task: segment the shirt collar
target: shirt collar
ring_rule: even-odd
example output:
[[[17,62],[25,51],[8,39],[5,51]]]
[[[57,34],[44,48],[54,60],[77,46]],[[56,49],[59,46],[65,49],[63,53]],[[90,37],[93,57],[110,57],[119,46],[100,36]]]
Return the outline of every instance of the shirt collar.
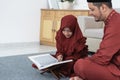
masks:
[[[116,12],[115,10],[112,10],[110,14],[109,14],[107,18],[104,22],[105,24],[109,24],[108,23],[112,17]]]

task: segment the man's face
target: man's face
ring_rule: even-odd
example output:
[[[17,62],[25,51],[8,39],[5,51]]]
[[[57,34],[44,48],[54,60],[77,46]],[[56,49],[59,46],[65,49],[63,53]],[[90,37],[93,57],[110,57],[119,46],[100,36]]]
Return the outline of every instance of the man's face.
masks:
[[[95,18],[95,21],[103,21],[103,17],[102,19],[103,16],[102,13],[101,8],[97,8],[99,7],[93,5],[93,3],[88,3],[88,6],[90,10],[89,9],[89,14]]]

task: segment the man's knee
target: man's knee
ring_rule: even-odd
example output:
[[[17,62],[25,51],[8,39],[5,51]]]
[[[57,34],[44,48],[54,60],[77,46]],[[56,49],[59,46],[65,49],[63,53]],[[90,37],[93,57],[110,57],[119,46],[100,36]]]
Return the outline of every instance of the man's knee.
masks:
[[[80,59],[77,61],[76,62],[74,66],[74,71],[78,73],[79,72],[83,72],[84,68],[84,63],[85,63],[84,59]]]
[[[77,76],[78,76],[83,79],[85,79],[85,75],[84,72],[85,74],[85,69],[87,60],[83,59],[79,59],[78,62],[77,60],[74,66],[74,70]]]

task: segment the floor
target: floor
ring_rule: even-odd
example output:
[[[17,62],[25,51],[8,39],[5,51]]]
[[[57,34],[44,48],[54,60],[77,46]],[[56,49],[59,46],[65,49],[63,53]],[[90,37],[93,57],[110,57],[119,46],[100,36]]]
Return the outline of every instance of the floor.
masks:
[[[56,51],[56,48],[51,46],[40,45],[39,43],[23,43],[19,44],[21,43],[17,44],[13,43],[15,44],[0,44],[0,57],[11,56],[16,55],[29,54],[41,53],[46,52],[52,51]]]

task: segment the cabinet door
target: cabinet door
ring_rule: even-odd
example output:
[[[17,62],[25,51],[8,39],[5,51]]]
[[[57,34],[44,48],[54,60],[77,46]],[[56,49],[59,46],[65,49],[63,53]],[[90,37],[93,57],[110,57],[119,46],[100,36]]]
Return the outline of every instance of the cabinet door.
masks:
[[[53,29],[54,23],[54,12],[50,11],[42,11],[43,16],[42,14],[41,18],[42,16],[41,21],[41,26],[40,31],[41,29],[40,33],[41,31],[40,38],[41,43],[45,44],[43,43],[48,44],[49,44],[53,43],[54,37]]]
[[[56,34],[60,27],[60,23],[61,21],[60,20],[56,20],[55,22],[55,26],[54,30],[55,28],[54,33],[54,45],[56,43],[55,36],[56,38]]]
[[[49,20],[44,20],[42,21],[42,25],[43,27],[41,29],[41,38],[42,40],[52,42],[53,40],[53,32],[52,31],[53,21]]]
[[[60,27],[61,19],[64,15],[65,17],[65,12],[63,11],[55,11],[54,24],[54,45],[56,43],[55,36],[56,38],[56,33],[59,29]]]

